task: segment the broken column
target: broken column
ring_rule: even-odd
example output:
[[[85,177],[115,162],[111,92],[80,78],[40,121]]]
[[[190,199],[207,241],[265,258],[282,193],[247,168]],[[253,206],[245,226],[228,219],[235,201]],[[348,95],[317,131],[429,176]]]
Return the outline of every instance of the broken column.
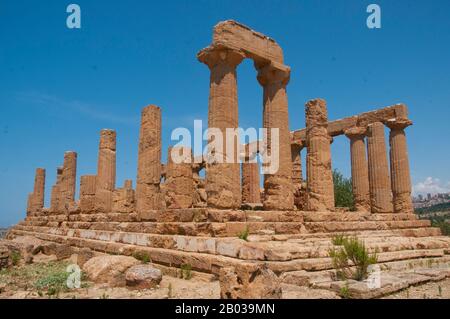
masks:
[[[161,168],[161,110],[158,106],[150,105],[143,109],[141,115],[141,123],[139,140],[138,159],[137,185],[136,190],[136,207],[138,214],[142,215],[152,210],[163,208],[162,196],[160,190]]]
[[[315,99],[306,103],[306,135],[307,157],[307,210],[314,211],[333,211],[335,207],[334,198],[334,189],[332,173],[331,158],[331,149],[330,144],[332,140],[327,131],[328,125],[326,102],[321,99]]]
[[[133,188],[131,180],[125,180],[122,188],[115,189],[113,193],[113,198],[112,211],[115,213],[131,213],[135,211],[135,192]]]
[[[43,209],[44,205],[45,182],[45,169],[41,168],[37,168],[35,173],[34,188],[33,193],[29,194],[28,201],[28,206],[27,212],[35,213],[40,211]]]
[[[294,188],[294,203],[297,209],[304,210],[306,203],[306,185],[303,180],[302,163],[301,152],[305,145],[303,141],[291,144],[292,173],[292,180]]]
[[[59,167],[57,168],[56,177],[56,181],[54,185],[52,187],[51,194],[50,211],[53,212],[57,212],[60,210],[61,194],[60,186],[63,172],[63,167]]]
[[[115,188],[116,172],[116,132],[113,130],[103,129],[100,135],[97,176],[96,183],[96,209],[102,212],[110,212],[112,207],[112,195]]]
[[[358,211],[370,212],[369,180],[368,171],[368,166],[366,154],[365,138],[366,130],[368,129],[361,127],[355,127],[348,129],[344,132],[350,141],[351,165],[352,187],[355,209]]]
[[[96,196],[96,175],[87,175],[81,176],[80,183],[80,209],[82,213],[90,213],[94,212],[95,208]]]
[[[169,147],[166,170],[166,180],[165,184],[166,198],[166,207],[173,209],[190,208],[193,204],[194,185],[192,163],[192,156],[191,149],[187,147]]]
[[[72,207],[75,201],[76,177],[77,153],[72,151],[69,151],[64,154],[63,172],[62,170],[61,179],[59,185],[60,198],[59,207],[64,210],[68,210],[71,206]]]
[[[208,206],[218,208],[239,208],[241,204],[240,169],[239,156],[239,139],[238,134],[231,136],[232,140],[226,139],[226,129],[238,129],[238,110],[237,81],[236,68],[244,58],[244,54],[239,51],[220,47],[209,47],[199,52],[198,57],[199,61],[206,64],[210,70],[210,88],[208,118],[208,130],[215,129],[222,133],[223,141],[222,149],[213,148],[210,143],[208,152],[213,154],[217,160],[208,159],[206,167],[206,184],[207,200]],[[226,144],[232,145],[232,150],[227,149]],[[214,139],[210,138],[209,143]]]
[[[390,144],[391,185],[392,187],[394,213],[413,213],[414,211],[411,196],[411,186],[409,162],[406,138],[404,130],[408,126],[412,125],[412,121],[405,119],[399,119],[386,120],[385,124],[390,128],[389,140]]]
[[[392,195],[390,181],[388,160],[387,157],[384,130],[384,125],[380,122],[376,122],[368,125],[367,136],[368,169],[369,177],[370,202],[372,213],[388,213],[393,212]]]
[[[291,144],[289,126],[288,104],[286,88],[290,78],[290,68],[279,64],[268,64],[270,65],[257,66],[258,70],[258,81],[263,87],[263,127],[267,129],[266,147],[269,154],[271,153],[272,129],[278,129],[278,146],[279,156],[274,160],[278,161],[278,171],[264,175],[264,200],[263,205],[265,209],[272,210],[289,210],[294,208],[294,191],[292,178]]]
[[[242,164],[242,202],[254,204],[255,203],[261,203],[260,190],[260,178],[259,165],[256,160],[257,153],[251,154],[250,155],[248,143],[245,147],[245,151],[244,158]]]

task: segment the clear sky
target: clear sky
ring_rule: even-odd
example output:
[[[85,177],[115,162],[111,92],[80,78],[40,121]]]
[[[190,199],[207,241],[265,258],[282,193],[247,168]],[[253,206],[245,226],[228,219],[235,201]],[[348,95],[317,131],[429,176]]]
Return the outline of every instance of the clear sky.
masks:
[[[212,27],[221,20],[234,19],[274,38],[284,48],[285,62],[293,68],[288,91],[291,130],[304,127],[304,104],[309,99],[319,97],[327,100],[330,120],[402,102],[408,105],[414,126],[407,129],[412,178],[416,191],[449,191],[450,79],[450,4],[448,0],[436,1],[324,1],[212,0],[159,1],[48,0],[44,1],[0,0],[0,226],[7,226],[15,223],[25,216],[26,199],[33,186],[35,167],[47,168],[46,201],[48,206],[51,185],[55,182],[56,167],[62,164],[64,150],[78,151],[78,176],[96,173],[98,134],[101,128],[116,128],[118,136],[117,163],[117,181],[120,186],[125,178],[135,180],[140,109],[150,103],[162,106],[164,150],[170,143],[170,132],[177,127],[192,128],[194,119],[207,119],[209,69],[196,60],[196,53],[211,42]],[[239,111],[241,127],[260,127],[262,116],[262,92],[252,62],[247,60],[240,65],[238,71]],[[348,140],[340,136],[332,145],[333,166],[349,176],[350,168]],[[380,4],[382,12],[382,29],[368,29],[366,7],[371,3]],[[66,8],[71,2],[81,6],[81,29],[67,29],[66,24]]]

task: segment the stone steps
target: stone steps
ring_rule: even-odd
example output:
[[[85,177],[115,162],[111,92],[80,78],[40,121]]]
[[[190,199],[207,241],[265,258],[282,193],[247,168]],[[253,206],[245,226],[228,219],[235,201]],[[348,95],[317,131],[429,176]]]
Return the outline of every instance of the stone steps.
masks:
[[[414,229],[426,228],[430,227],[430,221],[426,220],[377,221],[317,222],[268,222],[264,221],[244,222],[166,222],[111,222],[99,221],[95,222],[51,221],[47,222],[41,221],[26,220],[19,223],[19,225],[32,226],[44,226],[60,228],[103,230],[176,235],[202,236],[221,237],[237,237],[240,233],[245,232],[248,228],[249,234],[258,234],[267,235],[284,234],[289,235],[307,233],[325,233],[329,232],[338,233],[356,231],[379,230]]]
[[[23,226],[17,225],[13,231],[26,232],[50,236],[51,241],[54,235],[79,240],[93,240],[111,243],[180,251],[219,255],[245,260],[266,261],[295,261],[307,259],[312,265],[306,264],[309,268],[318,266],[314,263],[319,259],[319,267],[331,267],[331,260],[328,256],[329,249],[333,247],[329,240],[307,240],[273,241],[249,242],[236,238],[220,238],[185,236],[158,235],[152,234],[109,231]],[[430,254],[432,250],[439,255],[443,254],[450,245],[450,239],[443,237],[421,238],[423,239],[394,237],[387,239],[380,237],[362,237],[369,251],[374,252],[379,252],[380,260],[399,257],[396,253],[403,251],[407,256],[412,252],[425,252]],[[294,262],[292,267],[297,267],[298,263]]]

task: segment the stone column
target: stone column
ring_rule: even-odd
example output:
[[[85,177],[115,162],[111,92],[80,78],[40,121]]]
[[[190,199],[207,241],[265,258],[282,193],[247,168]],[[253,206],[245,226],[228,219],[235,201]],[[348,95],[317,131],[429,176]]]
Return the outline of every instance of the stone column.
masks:
[[[292,181],[292,167],[288,107],[286,88],[290,78],[290,71],[289,67],[283,66],[276,67],[271,64],[260,67],[257,66],[258,70],[258,81],[263,87],[263,127],[267,129],[267,151],[271,154],[271,129],[278,129],[279,137],[278,144],[279,148],[278,171],[273,174],[264,174],[264,209],[271,210],[289,210],[294,208],[294,189]]]
[[[166,207],[174,209],[188,208],[192,207],[193,203],[194,183],[193,179],[192,158],[191,149],[186,147],[169,147],[166,171]]]
[[[307,157],[307,210],[314,211],[333,211],[335,207],[334,204],[334,189],[332,173],[331,158],[331,149],[330,145],[332,140],[327,131],[328,123],[327,110],[325,101],[321,99],[315,99],[306,103],[306,135]]]
[[[70,208],[74,203],[75,199],[76,179],[77,152],[69,151],[64,154],[64,158],[63,169],[60,182],[60,186],[59,190],[61,195],[60,202],[60,207],[66,210]]]
[[[55,212],[57,212],[61,210],[61,205],[60,207],[61,199],[61,182],[63,171],[63,167],[58,167],[57,170],[56,177],[56,181],[54,185],[52,187],[51,194],[51,198],[50,211]]]
[[[94,212],[95,208],[96,196],[96,181],[97,175],[87,175],[81,176],[80,183],[80,209],[82,213],[90,213]]]
[[[242,168],[242,203],[261,203],[260,188],[260,178],[259,165],[255,159],[257,154],[249,154],[249,148],[247,143],[245,149],[245,154],[243,159]]]
[[[405,119],[394,119],[386,121],[385,125],[390,128],[389,140],[390,144],[391,185],[392,187],[394,211],[396,213],[413,213],[414,211],[411,196],[411,186],[409,162],[406,138],[404,130],[408,126],[412,125],[412,121]]]
[[[239,208],[241,204],[240,166],[239,159],[239,147],[240,143],[238,135],[234,136],[232,141],[226,138],[226,129],[234,129],[238,128],[238,112],[237,79],[236,68],[244,58],[244,54],[239,51],[217,47],[210,47],[201,51],[198,55],[199,61],[206,64],[210,70],[210,85],[208,119],[208,130],[217,129],[223,134],[223,150],[210,148],[209,152],[215,154],[215,158],[223,158],[222,163],[213,162],[209,159],[206,166],[206,184],[207,200],[208,206],[218,208]],[[233,145],[234,155],[230,154],[226,147],[227,144]]]
[[[352,183],[352,187],[355,209],[358,211],[370,212],[369,180],[368,171],[368,166],[366,154],[365,137],[367,129],[362,127],[355,127],[344,131],[345,135],[349,138],[350,142],[351,163]]]
[[[34,186],[33,199],[33,210],[36,211],[41,211],[44,206],[45,183],[45,177],[46,173],[44,168],[38,168],[36,169]]]
[[[103,129],[100,135],[97,176],[96,183],[96,207],[99,211],[106,212],[110,212],[112,207],[112,195],[115,188],[116,172],[116,132],[113,130]]]
[[[389,213],[393,212],[392,198],[392,194],[390,182],[388,161],[387,157],[384,130],[384,125],[380,122],[376,122],[368,125],[367,136],[368,164],[370,199],[372,213]]]
[[[137,183],[136,190],[136,207],[138,214],[142,215],[152,210],[163,208],[163,200],[160,189],[161,169],[161,111],[159,106],[151,105],[144,108],[141,115],[141,123],[139,140],[138,161]]]
[[[119,188],[114,190],[113,195],[113,202],[112,209],[114,213],[133,213],[135,210],[135,192],[133,188],[131,180],[125,180],[124,183],[123,188]]]

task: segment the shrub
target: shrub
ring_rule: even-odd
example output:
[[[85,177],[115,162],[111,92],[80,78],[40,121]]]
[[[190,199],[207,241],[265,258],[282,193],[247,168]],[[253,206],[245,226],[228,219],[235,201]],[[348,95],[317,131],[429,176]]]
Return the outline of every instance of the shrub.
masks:
[[[135,259],[137,259],[146,264],[150,262],[151,262],[151,258],[150,258],[149,254],[148,254],[144,252],[136,252],[132,254]]]
[[[10,255],[11,261],[14,266],[18,265],[21,258],[21,253],[18,251],[12,251]]]
[[[342,238],[342,247],[337,250],[334,248],[330,249],[329,254],[332,259],[333,265],[337,272],[338,277],[342,279],[354,279],[360,281],[367,278],[367,270],[369,265],[377,263],[377,255],[376,253],[369,255],[364,243],[355,237]],[[354,265],[355,270],[351,269]]]
[[[344,177],[338,170],[333,170],[333,181],[334,185],[335,207],[347,207],[351,210],[354,210],[354,203],[352,187],[352,183],[351,179]]]

